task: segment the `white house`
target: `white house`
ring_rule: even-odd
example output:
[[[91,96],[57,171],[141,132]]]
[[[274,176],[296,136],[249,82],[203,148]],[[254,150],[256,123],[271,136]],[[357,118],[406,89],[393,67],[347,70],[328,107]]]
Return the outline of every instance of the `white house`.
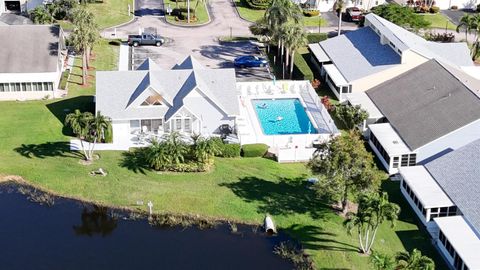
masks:
[[[477,197],[480,192],[479,180],[480,176],[480,139],[430,162],[423,166],[403,167],[399,169],[401,177],[401,191],[419,218],[431,234],[436,246],[452,269],[480,269],[480,258],[479,253],[480,245],[480,201]]]
[[[10,25],[8,26],[0,26],[0,100],[18,100],[39,99],[47,97],[51,98],[56,96],[56,92],[64,66],[64,60],[66,55],[63,32],[60,26],[46,25]]]
[[[312,61],[317,67],[321,75],[340,101],[346,101],[346,94],[363,92],[379,84],[395,77],[431,59],[437,59],[454,67],[469,67],[473,65],[466,43],[439,43],[427,41],[421,37],[370,12],[365,18],[365,27],[344,34],[315,44],[309,44],[309,49],[312,54]]]
[[[453,68],[441,64],[435,60],[431,60],[367,91],[366,94],[383,117],[374,124],[370,124],[368,138],[369,144],[383,165],[390,174],[398,173],[398,168],[425,163],[480,138],[480,98],[479,94],[480,82],[464,73],[462,77],[452,74]]]
[[[236,94],[235,75],[234,69],[206,69],[191,57],[187,57],[183,63],[174,67],[170,70],[162,70],[149,58],[134,71],[97,71],[96,90],[96,111],[112,118],[113,136],[113,142],[118,145],[129,147],[132,139],[139,133],[147,133],[160,136],[164,133],[176,131],[186,134],[199,134],[207,136],[213,134],[220,134],[220,126],[226,125],[233,129],[235,122],[235,118],[239,113],[239,107]]]

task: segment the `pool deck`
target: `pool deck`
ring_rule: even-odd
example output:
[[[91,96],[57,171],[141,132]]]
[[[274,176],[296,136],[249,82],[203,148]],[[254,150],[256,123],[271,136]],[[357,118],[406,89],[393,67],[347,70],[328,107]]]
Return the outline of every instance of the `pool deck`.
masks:
[[[309,160],[315,148],[312,146],[314,142],[321,142],[329,140],[333,136],[339,135],[339,132],[327,111],[321,103],[320,99],[308,81],[265,81],[263,82],[253,82],[237,83],[237,90],[239,98],[240,108],[240,117],[237,117],[236,128],[241,144],[258,143],[264,143],[270,146],[270,152],[275,153],[280,162],[292,162]],[[277,135],[265,135],[256,115],[255,109],[252,103],[252,99],[273,99],[276,98],[296,98],[300,100],[310,120],[319,133],[315,134],[299,134]]]

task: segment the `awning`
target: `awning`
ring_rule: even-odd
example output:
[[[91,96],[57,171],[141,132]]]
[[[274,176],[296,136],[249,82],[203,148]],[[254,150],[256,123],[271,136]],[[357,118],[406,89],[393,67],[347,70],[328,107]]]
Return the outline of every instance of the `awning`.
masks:
[[[404,142],[393,128],[389,123],[382,123],[380,124],[372,124],[368,126],[370,130],[375,136],[376,138],[390,157],[413,153]]]
[[[458,255],[463,261],[466,266],[470,269],[480,269],[480,256],[478,256],[480,248],[480,240],[464,218],[465,217],[459,216],[452,216],[448,217],[443,217],[435,218],[434,220],[437,224],[439,228],[448,240],[455,250]]]
[[[317,60],[321,63],[330,61],[330,59],[325,52],[318,43],[314,43],[312,44],[308,44],[308,46],[311,51]]]
[[[337,85],[335,86],[345,86],[349,84],[340,72],[336,67],[336,66],[332,64],[327,64],[329,65],[324,65],[323,67],[328,74],[329,78]]]
[[[422,204],[424,208],[447,207],[454,206],[454,204],[441,188],[436,181],[425,168],[424,166],[412,166],[408,167],[400,167],[399,171],[403,178],[408,184]]]
[[[363,109],[368,112],[369,116],[368,118],[371,119],[379,119],[384,116],[383,115],[378,109],[372,101],[366,94],[365,92],[357,92],[359,93],[354,93],[346,94],[345,96],[348,101],[351,105],[356,106],[358,105]]]

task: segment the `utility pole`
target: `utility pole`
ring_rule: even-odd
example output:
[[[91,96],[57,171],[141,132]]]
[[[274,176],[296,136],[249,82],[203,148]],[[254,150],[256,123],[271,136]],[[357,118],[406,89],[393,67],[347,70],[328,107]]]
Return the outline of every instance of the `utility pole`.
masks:
[[[190,24],[190,0],[187,0],[187,23]]]

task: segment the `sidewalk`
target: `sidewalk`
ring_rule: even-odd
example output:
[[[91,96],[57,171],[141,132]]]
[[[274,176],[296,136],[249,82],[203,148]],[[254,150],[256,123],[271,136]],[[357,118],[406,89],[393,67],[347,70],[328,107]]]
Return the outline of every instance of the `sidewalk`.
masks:
[[[122,43],[120,46],[119,55],[119,59],[118,70],[121,71],[128,71],[129,69],[129,47],[126,43]]]

